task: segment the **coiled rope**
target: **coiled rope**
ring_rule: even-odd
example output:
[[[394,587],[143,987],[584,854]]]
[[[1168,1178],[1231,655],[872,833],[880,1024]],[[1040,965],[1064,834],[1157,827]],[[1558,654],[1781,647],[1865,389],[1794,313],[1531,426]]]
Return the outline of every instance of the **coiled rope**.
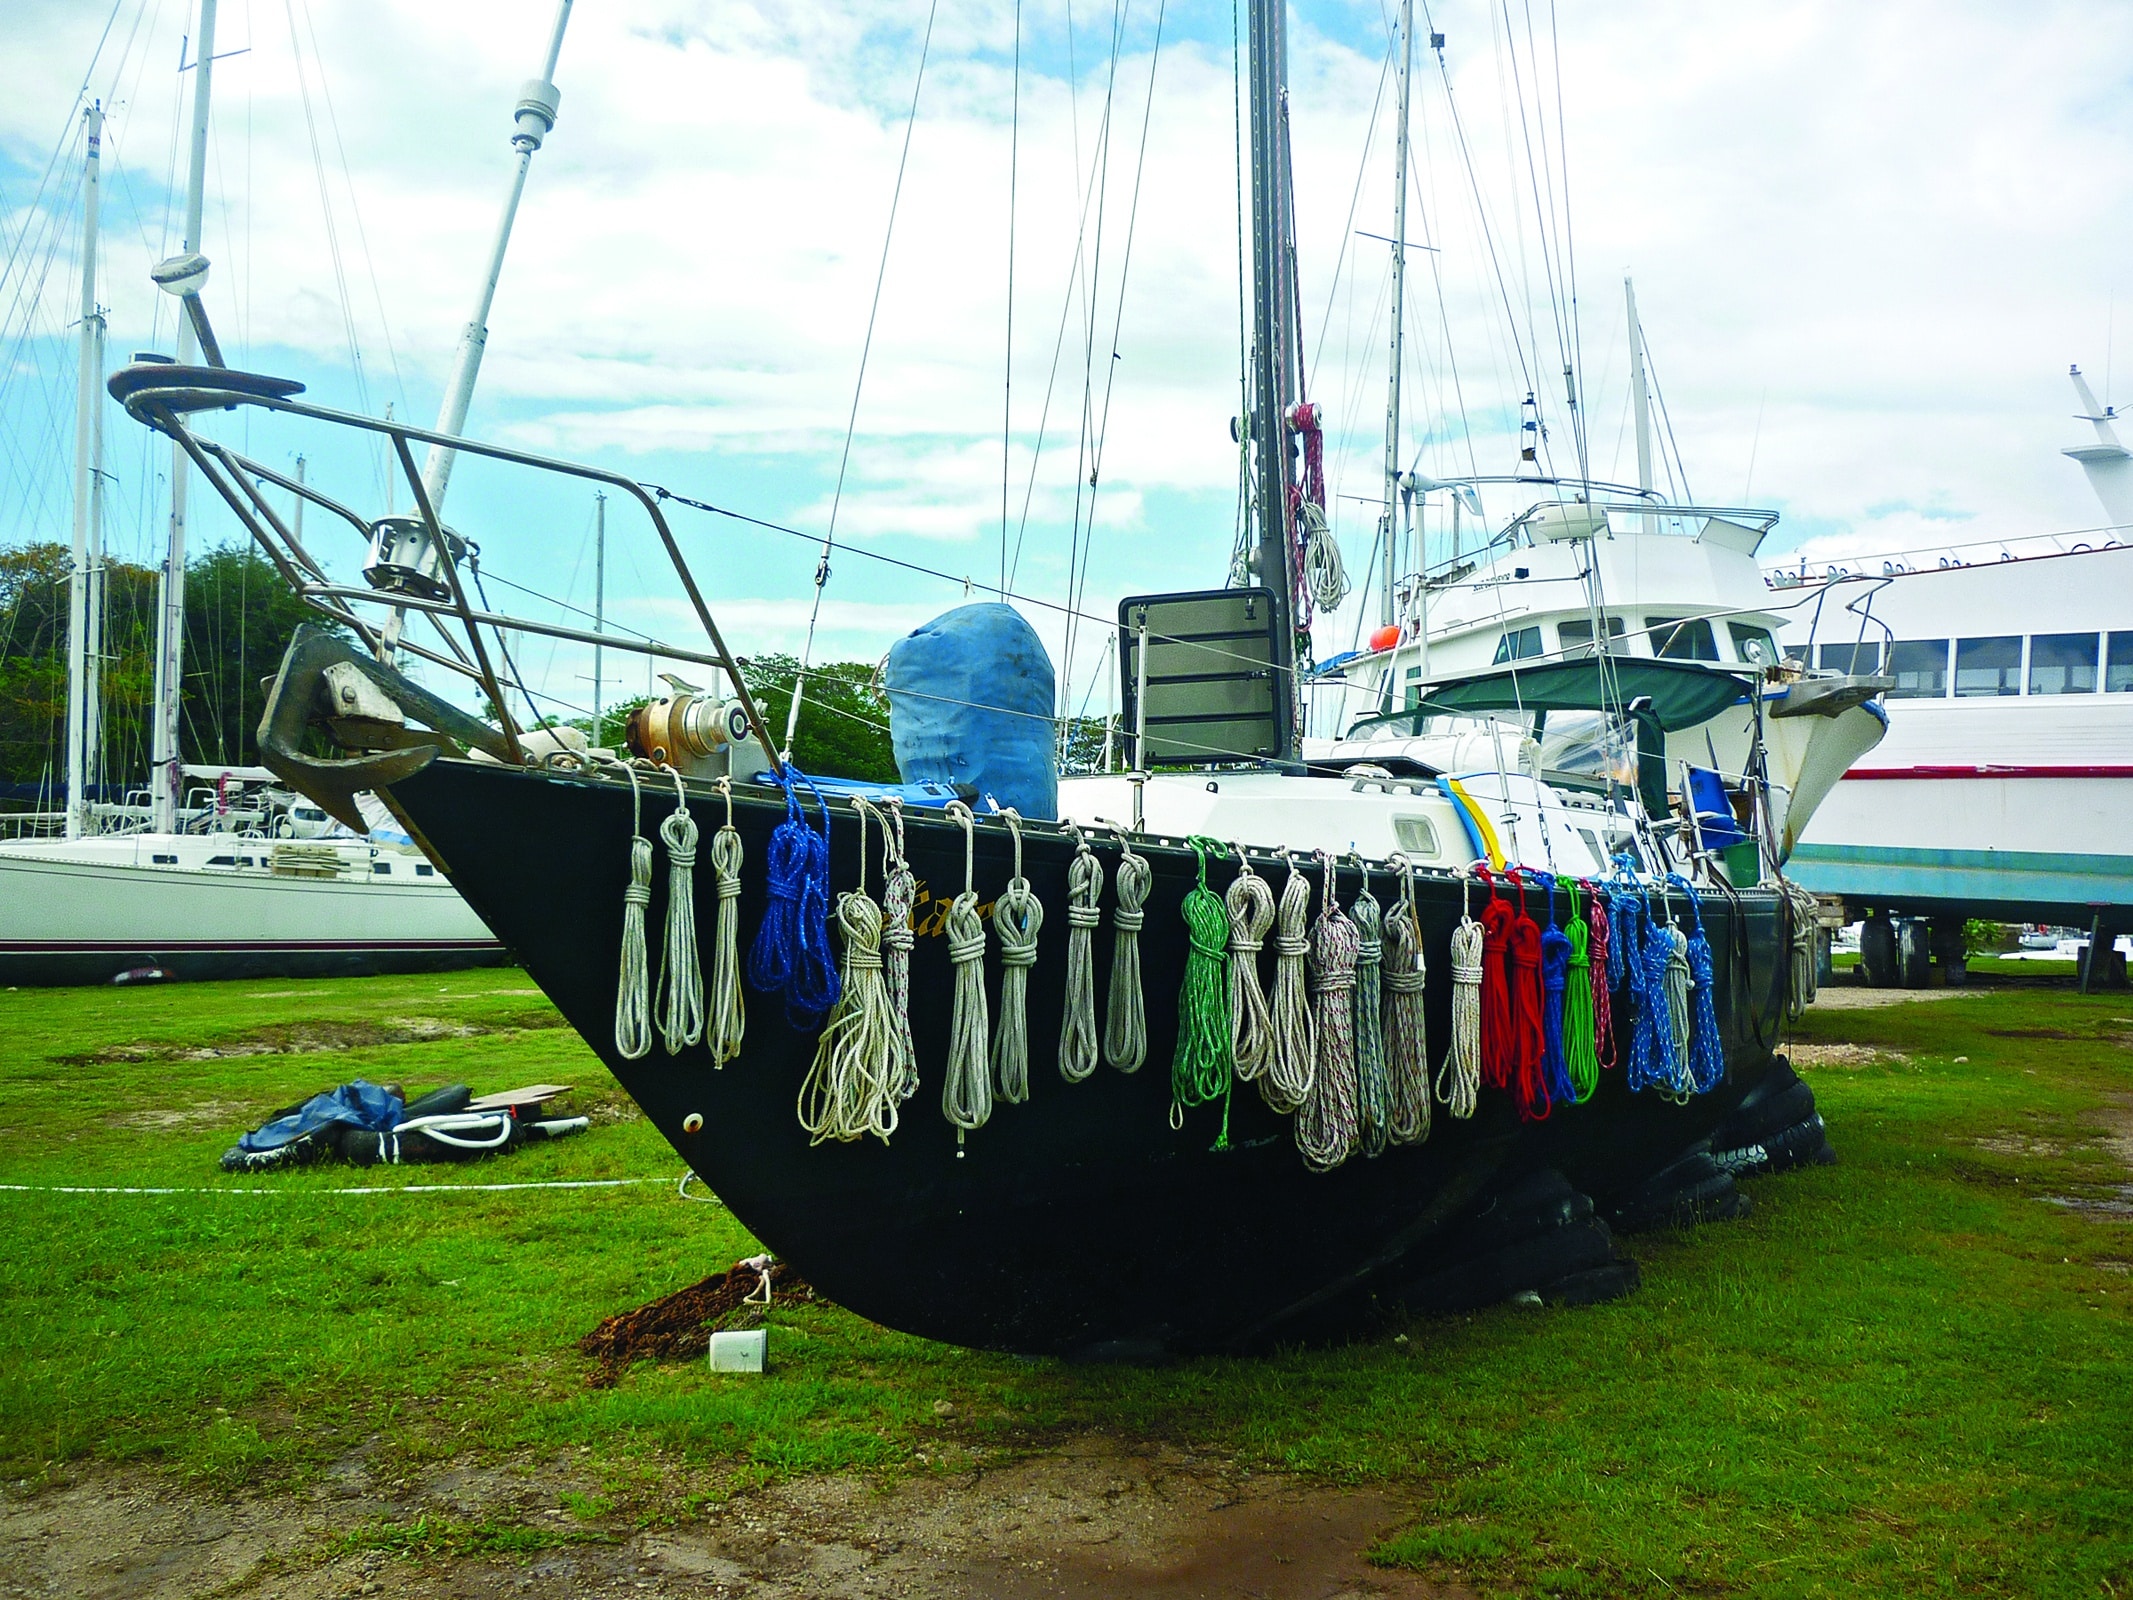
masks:
[[[1359,1147],[1368,1158],[1382,1153],[1389,1140],[1391,1098],[1383,1035],[1381,967],[1384,951],[1382,907],[1371,892],[1368,869],[1358,854],[1356,858],[1363,883],[1349,911],[1357,933],[1356,984],[1353,1003]]]
[[[1276,974],[1270,1001],[1270,1047],[1266,1066],[1258,1081],[1262,1098],[1276,1113],[1291,1114],[1300,1108],[1312,1091],[1317,1047],[1316,1031],[1306,991],[1305,966],[1310,949],[1308,926],[1311,893],[1308,879],[1285,848],[1281,853],[1289,871],[1280,898],[1275,928]]]
[[[660,975],[657,988],[662,1040],[670,1056],[701,1041],[705,1027],[704,986],[696,922],[693,871],[699,837],[681,774],[670,766],[662,767],[674,780],[677,798],[674,811],[660,824],[660,836],[667,850],[670,867],[665,933]]]
[[[1816,1000],[1819,977],[1817,940],[1820,911],[1819,903],[1812,893],[1779,873],[1778,888],[1787,912],[1789,963],[1786,1015],[1788,1021],[1797,1021]]]
[[[1600,886],[1591,885],[1588,912],[1591,1001],[1595,1060],[1602,1071],[1615,1066],[1619,1059],[1619,1049],[1613,1022],[1611,987],[1617,976],[1608,913]]]
[[[1555,904],[1556,882],[1552,875],[1547,879],[1548,921],[1541,934],[1540,945],[1544,1045],[1543,1068],[1547,1097],[1552,1105],[1577,1103],[1578,1095],[1567,1061],[1566,1014],[1573,951],[1571,939],[1557,922]]]
[[[1541,930],[1524,905],[1525,884],[1515,868],[1507,874],[1514,887],[1513,914],[1508,941],[1507,974],[1513,1030],[1511,1062],[1513,1099],[1522,1120],[1543,1120],[1552,1108],[1544,1072],[1545,1034],[1540,966]]]
[[[1323,900],[1311,939],[1310,982],[1317,1004],[1316,1031],[1317,1055],[1311,1088],[1295,1119],[1295,1139],[1307,1165],[1318,1171],[1330,1171],[1348,1159],[1358,1142],[1354,1014],[1358,936],[1355,923],[1338,907],[1333,859],[1324,850],[1315,852],[1323,867]]]
[[[1241,846],[1237,846],[1238,874],[1225,895],[1228,922],[1230,1039],[1235,1076],[1240,1081],[1252,1082],[1265,1071],[1272,1051],[1271,1017],[1258,972],[1258,957],[1274,918],[1273,891],[1255,871]]]
[[[917,892],[916,880],[905,854],[901,799],[889,796],[884,824],[884,874],[882,950],[884,984],[894,1016],[898,1070],[897,1099],[902,1102],[916,1093],[919,1083],[910,1015],[910,958],[916,941],[912,921]]]
[[[1104,1047],[1105,1061],[1123,1073],[1134,1073],[1144,1064],[1147,1052],[1146,1022],[1138,939],[1152,877],[1147,859],[1135,853],[1123,829],[1118,832],[1122,856],[1115,875],[1117,906],[1113,918],[1115,934]]]
[[[1510,994],[1510,940],[1514,914],[1511,907],[1499,898],[1495,881],[1485,864],[1475,868],[1490,890],[1490,900],[1482,909],[1483,956],[1480,995],[1480,1082],[1487,1087],[1508,1090],[1511,1086],[1516,1056],[1516,1038]]]
[[[1037,959],[1039,934],[1045,913],[1023,872],[1022,818],[1012,806],[1001,813],[1013,840],[1013,873],[1005,890],[994,903],[992,922],[1001,946],[1003,967],[1000,1012],[993,1040],[991,1058],[999,1100],[1012,1104],[1025,1103],[1029,1093],[1028,1074],[1027,993],[1029,971]]]
[[[733,819],[730,777],[720,776],[717,784],[725,805],[725,821],[714,834],[710,850],[717,901],[705,1039],[715,1068],[737,1057],[742,1049],[746,1018],[739,972],[738,915],[744,845]]]
[[[1455,1119],[1471,1119],[1477,1106],[1481,1072],[1481,1000],[1485,968],[1484,928],[1471,915],[1470,896],[1473,878],[1462,873],[1462,919],[1451,935],[1449,952],[1452,974],[1452,1035],[1436,1084],[1437,1098]]]
[[[634,1060],[647,1056],[651,1047],[645,925],[653,863],[653,845],[641,833],[641,793],[635,765],[621,762],[632,789],[632,832],[629,854],[630,881],[624,892],[624,913],[614,1031],[617,1052],[625,1059]]]
[[[1415,1144],[1427,1139],[1431,1124],[1431,1091],[1424,1005],[1426,973],[1414,891],[1413,868],[1403,855],[1394,854],[1387,863],[1399,875],[1399,899],[1384,920],[1382,1036],[1388,1082],[1387,1138],[1395,1145]]]
[[[1685,1101],[1695,1088],[1687,1067],[1691,1028],[1691,991],[1693,976],[1687,955],[1688,939],[1675,922],[1667,922],[1661,931],[1664,944],[1663,983],[1672,1053],[1669,1065],[1669,1093],[1676,1099]]]
[[[966,1134],[986,1123],[992,1111],[992,1089],[987,1057],[988,1013],[982,970],[986,939],[974,886],[974,817],[969,807],[958,799],[947,804],[945,813],[965,831],[966,873],[964,890],[953,899],[943,921],[954,978],[954,995],[947,1064],[943,1082],[942,1107],[945,1118],[957,1129],[959,1157]]]
[[[1064,825],[1076,844],[1076,853],[1068,868],[1068,945],[1065,1000],[1059,1047],[1059,1070],[1066,1083],[1078,1083],[1089,1077],[1097,1066],[1099,1045],[1097,1036],[1093,968],[1093,936],[1101,920],[1103,868],[1079,828],[1069,821]]]
[[[798,1092],[798,1117],[812,1144],[855,1141],[871,1133],[886,1143],[897,1126],[900,1073],[894,1014],[883,979],[881,954],[882,910],[866,893],[866,826],[869,815],[880,816],[865,798],[853,798],[860,823],[858,887],[838,896],[835,911],[843,946],[840,989],[818,1043],[817,1052]]]
[[[1181,1128],[1184,1110],[1222,1098],[1225,1110],[1214,1150],[1228,1149],[1228,1096],[1233,1082],[1226,972],[1229,923],[1224,901],[1206,886],[1207,854],[1227,855],[1227,846],[1196,834],[1187,840],[1196,857],[1197,881],[1184,898],[1180,911],[1188,933],[1188,951],[1180,998],[1179,1022],[1172,1064],[1172,1128]]]
[[[839,986],[827,932],[830,818],[826,801],[800,771],[787,762],[777,777],[787,802],[787,818],[773,831],[766,854],[767,905],[748,961],[747,982],[759,992],[781,994],[788,1024],[803,1031],[817,1026],[838,995]],[[819,832],[806,822],[797,798],[796,782],[807,782],[822,813]]]
[[[1681,880],[1692,920],[1692,931],[1686,939],[1686,958],[1692,989],[1690,1004],[1690,1030],[1686,1059],[1689,1082],[1697,1093],[1709,1093],[1724,1079],[1725,1065],[1715,1002],[1715,966],[1713,950],[1701,918],[1700,899],[1693,887]]]
[[[1574,1103],[1584,1103],[1596,1092],[1600,1068],[1595,1039],[1594,980],[1590,947],[1590,931],[1582,908],[1578,882],[1568,878],[1564,882],[1569,901],[1568,916],[1563,929],[1568,946],[1562,1013],[1562,1055]]]

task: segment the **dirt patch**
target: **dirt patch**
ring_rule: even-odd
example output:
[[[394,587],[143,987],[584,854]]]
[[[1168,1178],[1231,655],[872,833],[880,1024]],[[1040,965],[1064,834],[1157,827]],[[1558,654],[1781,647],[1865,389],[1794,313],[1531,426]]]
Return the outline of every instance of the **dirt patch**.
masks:
[[[135,1044],[55,1058],[68,1066],[94,1066],[155,1061],[205,1061],[249,1056],[332,1052],[372,1046],[430,1042],[563,1027],[561,1015],[545,1011],[496,1023],[481,1024],[427,1017],[270,1024],[210,1046],[189,1047],[170,1044]]]
[[[1965,988],[1910,989],[1873,987],[1841,981],[1818,987],[1815,1007],[1824,1010],[1864,1009],[1893,1004],[1961,998],[1973,992]]]
[[[647,1531],[585,1515],[593,1487],[575,1481],[570,1459],[445,1464],[421,1483],[375,1484],[363,1459],[343,1461],[305,1495],[226,1500],[190,1491],[147,1471],[97,1472],[69,1485],[0,1497],[0,1596],[65,1595],[169,1600],[212,1592],[310,1599],[370,1594],[488,1600],[527,1594],[936,1600],[1089,1600],[1126,1594],[1176,1600],[1338,1600],[1342,1597],[1465,1597],[1469,1592],[1367,1564],[1366,1551],[1415,1515],[1388,1493],[1334,1489],[1162,1449],[1134,1449],[1090,1436],[1037,1458],[984,1469],[903,1479],[885,1488],[856,1476],[803,1480],[717,1502],[693,1520]]]
[[[2053,1141],[2033,1138],[2019,1133],[2010,1132],[1980,1138],[1975,1141],[1977,1147],[1992,1153],[2012,1157],[2048,1158],[2063,1155],[2065,1146]]]
[[[105,1120],[108,1126],[131,1131],[152,1132],[185,1132],[238,1125],[254,1113],[254,1108],[240,1103],[209,1100],[182,1107],[147,1108],[109,1116]]]
[[[1852,1070],[1881,1063],[1904,1064],[1910,1058],[1899,1052],[1886,1052],[1851,1043],[1817,1043],[1804,1041],[1792,1044],[1786,1050],[1787,1057],[1795,1070],[1833,1069]]]
[[[610,1316],[578,1341],[578,1350],[601,1363],[587,1377],[589,1387],[612,1387],[633,1361],[659,1359],[704,1359],[711,1331],[757,1326],[771,1304],[813,1301],[813,1291],[788,1264],[760,1256],[737,1262],[730,1269],[625,1313]]]

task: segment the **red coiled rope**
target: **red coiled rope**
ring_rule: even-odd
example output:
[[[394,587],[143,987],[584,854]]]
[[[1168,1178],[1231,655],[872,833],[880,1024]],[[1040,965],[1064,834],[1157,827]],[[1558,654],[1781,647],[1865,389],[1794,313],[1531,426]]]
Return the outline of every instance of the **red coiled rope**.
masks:
[[[1618,1059],[1611,1018],[1611,996],[1610,923],[1600,888],[1588,882],[1584,885],[1590,893],[1587,915],[1589,932],[1590,974],[1596,1053],[1602,1071],[1614,1067]]]
[[[1483,955],[1480,1000],[1480,1080],[1485,1087],[1509,1089],[1515,1048],[1508,969],[1510,931],[1514,914],[1511,907],[1497,896],[1496,881],[1486,865],[1477,865],[1476,872],[1490,888],[1490,898],[1478,918],[1483,931]]]
[[[1546,1045],[1541,974],[1542,932],[1523,904],[1524,884],[1515,868],[1506,873],[1516,890],[1515,915],[1509,926],[1507,968],[1512,1039],[1510,1088],[1521,1120],[1543,1120],[1551,1110],[1544,1068]]]

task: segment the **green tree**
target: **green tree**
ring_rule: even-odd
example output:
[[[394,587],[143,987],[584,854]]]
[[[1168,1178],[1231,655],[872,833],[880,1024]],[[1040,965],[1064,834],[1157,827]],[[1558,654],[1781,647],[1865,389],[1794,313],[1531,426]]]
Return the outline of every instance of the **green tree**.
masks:
[[[899,779],[889,732],[889,707],[871,662],[841,662],[811,667],[807,672],[792,757],[803,772],[893,783]],[[766,652],[742,663],[744,677],[773,737],[781,740],[799,664],[793,655]]]

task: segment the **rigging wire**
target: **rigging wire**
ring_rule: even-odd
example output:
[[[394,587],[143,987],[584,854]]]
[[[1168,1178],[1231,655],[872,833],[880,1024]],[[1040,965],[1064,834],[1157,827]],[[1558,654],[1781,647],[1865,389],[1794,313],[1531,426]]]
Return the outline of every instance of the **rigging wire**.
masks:
[[[1010,137],[1010,169],[1003,382],[1000,590],[1003,597],[1007,586],[1008,532],[1012,434],[1012,398],[1014,294],[1019,170],[1020,62],[1022,42],[1022,0],[1015,1]]]

